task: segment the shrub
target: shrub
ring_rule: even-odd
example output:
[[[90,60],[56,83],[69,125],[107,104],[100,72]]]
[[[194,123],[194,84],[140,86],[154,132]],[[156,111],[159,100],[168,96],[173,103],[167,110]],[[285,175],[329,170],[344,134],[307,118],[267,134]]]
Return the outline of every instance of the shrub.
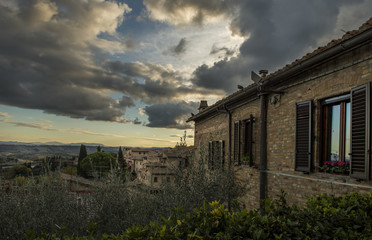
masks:
[[[18,164],[13,166],[8,170],[8,173],[6,174],[9,179],[13,178],[17,176],[28,176],[30,171],[25,165],[23,165]]]
[[[81,165],[80,166],[83,173],[88,177],[100,177],[104,176],[112,169],[116,169],[117,167],[117,163],[115,155],[110,153],[100,152],[97,152],[90,154],[81,161]],[[96,172],[99,176],[94,176]]]
[[[362,195],[353,193],[341,197],[337,197],[326,195],[319,195],[309,199],[307,208],[299,208],[295,205],[289,207],[286,203],[284,193],[275,201],[266,200],[263,209],[251,211],[243,210],[231,213],[226,209],[224,205],[217,202],[213,202],[191,212],[186,213],[180,208],[176,211],[168,218],[159,223],[153,222],[146,226],[134,226],[126,230],[124,236],[128,239],[372,239],[372,233],[371,225],[372,217],[370,213],[372,205],[372,194]]]
[[[157,189],[156,194],[149,189],[136,186],[130,187],[115,179],[117,175],[108,173],[109,180],[103,178],[98,187],[89,193],[72,193],[55,172],[50,175],[27,179],[28,183],[21,188],[9,185],[9,194],[0,194],[0,239],[22,239],[28,230],[30,236],[42,236],[43,232],[50,237],[54,234],[62,234],[66,236],[87,236],[94,225],[94,236],[101,236],[105,234],[119,234],[134,224],[146,226],[150,221],[155,222],[161,221],[161,216],[169,216],[175,207],[182,205],[186,213],[202,205],[203,201],[209,202],[215,200],[228,204],[232,200],[239,195],[240,187],[235,184],[233,173],[228,170],[209,173],[202,165],[187,168],[187,171],[178,171],[175,185],[166,184]]]
[[[62,173],[68,174],[70,175],[77,176],[77,167],[71,166],[67,166],[62,169]]]

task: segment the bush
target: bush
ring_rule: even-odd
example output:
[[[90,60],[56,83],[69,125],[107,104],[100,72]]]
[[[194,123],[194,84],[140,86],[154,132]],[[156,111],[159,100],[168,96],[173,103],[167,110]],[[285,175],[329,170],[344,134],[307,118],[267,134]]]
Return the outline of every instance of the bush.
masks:
[[[18,165],[20,164],[12,166],[10,169],[9,169],[7,174],[7,178],[11,179],[17,176],[28,176],[30,172],[30,170],[24,165]]]
[[[97,225],[91,225],[89,232],[89,237],[83,237],[78,239],[193,239],[372,239],[371,220],[372,194],[361,195],[353,193],[340,197],[325,195],[319,195],[309,199],[307,207],[287,206],[284,193],[276,200],[265,200],[263,209],[251,211],[242,210],[230,213],[224,205],[217,201],[212,202],[187,213],[182,207],[175,208],[168,218],[164,218],[160,221],[154,221],[144,225],[133,225],[121,234],[97,234]],[[57,239],[55,235],[45,234],[47,239]],[[28,239],[35,239],[34,235]],[[63,239],[71,239],[67,237]]]
[[[161,223],[151,223],[146,226],[134,226],[126,230],[124,236],[128,239],[372,239],[372,233],[371,225],[372,219],[371,213],[372,201],[372,194],[362,195],[353,193],[341,197],[337,197],[326,195],[319,195],[309,199],[307,207],[302,209],[294,205],[289,207],[286,203],[284,194],[274,201],[266,200],[263,209],[252,211],[243,210],[232,213],[227,210],[224,205],[217,202],[213,202],[191,212],[187,213],[179,209],[172,214],[168,219],[164,219]]]
[[[66,236],[87,236],[89,231],[94,232],[94,236],[101,236],[105,234],[119,234],[133,225],[147,225],[150,221],[157,222],[161,221],[162,216],[169,216],[175,207],[182,205],[185,211],[188,212],[200,207],[204,201],[209,202],[216,199],[226,204],[239,195],[240,187],[235,184],[233,172],[228,170],[209,173],[203,166],[198,165],[190,168],[185,171],[178,171],[175,185],[163,185],[154,193],[149,189],[136,186],[129,187],[115,180],[115,175],[108,174],[110,181],[103,180],[97,189],[88,194],[69,193],[69,189],[60,179],[57,174],[53,174],[49,177],[25,178],[29,182],[21,188],[16,186],[9,186],[8,194],[0,194],[0,239],[20,239],[26,237],[27,230],[31,236],[42,236],[43,232],[50,237],[55,233],[62,234]]]
[[[68,174],[70,175],[77,176],[77,167],[69,166],[67,166],[62,169],[62,173]]]
[[[108,153],[102,152],[96,152],[91,154],[90,154],[81,161],[81,169],[84,175],[88,177],[100,177],[104,176],[112,169],[117,169],[117,163],[116,159],[115,154]],[[95,176],[96,173],[99,176]]]

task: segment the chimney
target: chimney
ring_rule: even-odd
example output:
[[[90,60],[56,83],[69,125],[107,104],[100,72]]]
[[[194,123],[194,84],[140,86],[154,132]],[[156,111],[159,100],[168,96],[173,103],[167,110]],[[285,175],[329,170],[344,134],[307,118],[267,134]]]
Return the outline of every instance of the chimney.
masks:
[[[268,75],[268,70],[260,70],[259,73],[260,74],[262,78],[266,77],[267,73]]]
[[[201,100],[199,108],[198,107],[199,112],[200,112],[207,108],[208,106],[208,104],[206,100]]]

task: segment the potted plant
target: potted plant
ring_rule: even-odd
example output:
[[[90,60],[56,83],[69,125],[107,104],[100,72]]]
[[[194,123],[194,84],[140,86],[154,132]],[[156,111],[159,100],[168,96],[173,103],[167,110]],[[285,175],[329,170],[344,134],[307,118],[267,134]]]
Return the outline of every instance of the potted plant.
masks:
[[[337,161],[326,161],[320,169],[322,171],[329,173],[333,173],[348,174],[350,169],[350,164],[349,162]]]

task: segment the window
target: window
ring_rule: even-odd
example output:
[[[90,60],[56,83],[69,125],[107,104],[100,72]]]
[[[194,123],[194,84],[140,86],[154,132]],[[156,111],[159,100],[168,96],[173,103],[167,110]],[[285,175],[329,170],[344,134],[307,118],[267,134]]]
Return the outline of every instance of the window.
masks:
[[[350,94],[340,96],[324,100],[322,104],[323,118],[322,116],[323,135],[322,139],[323,145],[323,149],[322,154],[323,162],[328,161],[336,162],[334,161],[350,162],[350,155],[351,151],[350,146],[351,142],[350,135],[351,111]]]
[[[208,168],[212,170],[218,168],[222,168],[224,165],[224,141],[222,140],[218,140],[220,141],[211,141],[209,142],[208,153]]]
[[[154,177],[154,181],[155,183],[158,182],[158,178],[156,177]]]
[[[371,158],[370,154],[371,144],[371,98],[370,94],[371,90],[371,83],[367,83],[351,90],[349,94],[322,100],[321,119],[321,135],[320,142],[321,156],[323,163],[327,161],[336,162],[350,162],[350,176],[358,179],[362,179],[366,180],[370,179],[371,167]],[[311,172],[312,164],[312,146],[313,142],[312,133],[312,101],[307,101],[296,104],[296,133],[295,156],[295,171]]]
[[[253,165],[253,127],[254,119],[252,114],[249,119],[246,119],[242,121],[236,121],[234,124],[234,164],[236,165],[245,164],[251,166]]]

